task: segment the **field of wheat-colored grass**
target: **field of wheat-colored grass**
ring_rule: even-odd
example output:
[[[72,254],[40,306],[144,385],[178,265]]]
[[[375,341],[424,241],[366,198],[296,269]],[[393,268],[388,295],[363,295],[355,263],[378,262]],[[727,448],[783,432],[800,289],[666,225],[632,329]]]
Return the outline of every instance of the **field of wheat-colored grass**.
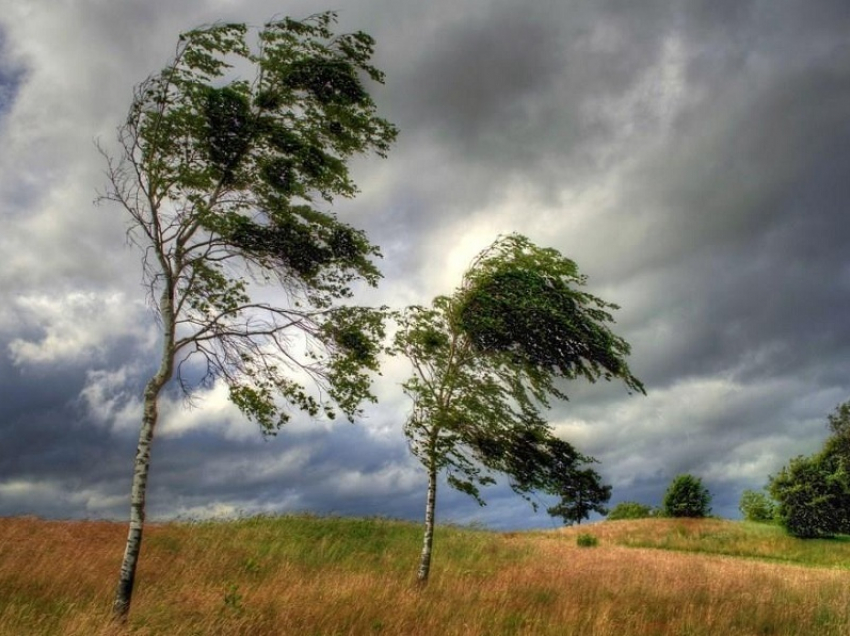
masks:
[[[736,635],[763,634],[836,636],[850,633],[850,542],[804,542],[787,537],[776,527],[715,520],[649,520],[601,523],[558,531],[503,533],[439,526],[431,582],[422,590],[413,583],[422,530],[415,524],[386,520],[291,516],[222,522],[150,524],[146,532],[130,619],[126,627],[109,626],[109,608],[126,532],[125,525],[105,522],[54,522],[28,518],[0,518],[0,633],[4,635],[47,634],[262,634],[547,635]],[[592,534],[600,540],[596,547],[577,547],[578,534]]]

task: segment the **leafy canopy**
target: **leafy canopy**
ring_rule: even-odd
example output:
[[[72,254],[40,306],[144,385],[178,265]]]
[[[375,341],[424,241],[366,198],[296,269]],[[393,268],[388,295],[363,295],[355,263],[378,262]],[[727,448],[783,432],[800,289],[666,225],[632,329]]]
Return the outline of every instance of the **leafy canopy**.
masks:
[[[258,28],[253,45],[247,37],[255,31],[244,24],[217,24],[183,33],[170,65],[138,86],[126,121],[119,131],[120,157],[108,157],[110,186],[105,198],[121,203],[133,218],[129,235],[144,251],[145,279],[166,335],[166,353],[179,361],[177,371],[184,391],[220,380],[227,382],[233,403],[270,433],[290,417],[275,397],[282,395],[289,404],[313,414],[334,414],[333,402],[351,418],[368,392],[368,371],[375,371],[384,327],[378,311],[338,305],[352,295],[352,285],[359,280],[374,286],[381,275],[373,261],[381,254],[362,232],[342,222],[326,208],[338,197],[353,197],[357,191],[346,165],[351,156],[371,150],[384,157],[398,131],[378,115],[363,81],[383,81],[382,73],[370,64],[374,42],[366,33],[333,34],[334,12],[299,21],[283,18]],[[262,285],[274,285],[285,292],[284,306],[267,301]],[[304,384],[309,378],[319,386],[319,397]]]
[[[577,521],[608,500],[611,490],[599,483],[599,475],[583,466],[593,460],[578,453],[569,443],[556,438],[539,410],[548,406],[550,396],[567,398],[558,380],[583,377],[589,380],[621,378],[630,389],[643,392],[643,385],[631,374],[625,361],[629,345],[611,332],[606,323],[614,320],[608,311],[616,307],[578,289],[586,283],[573,262],[551,249],[540,248],[521,235],[513,234],[500,238],[474,260],[454,295],[437,297],[430,308],[411,307],[397,315],[399,325],[394,350],[410,360],[415,374],[402,385],[414,404],[405,428],[413,453],[427,466],[447,471],[449,484],[482,502],[479,487],[493,482],[493,473],[506,474],[513,489],[524,496],[540,490],[563,498],[550,512]]]
[[[545,391],[534,394],[538,400],[547,393],[566,398],[550,381],[555,378],[573,379],[583,377],[593,383],[601,377],[607,380],[619,377],[632,391],[645,392],[642,383],[631,374],[625,359],[631,351],[629,345],[609,329],[608,324],[614,321],[610,311],[619,308],[582,290],[587,278],[579,273],[577,265],[552,248],[539,248],[523,236],[513,234],[499,240],[477,258],[466,275],[457,299],[457,326],[481,354],[497,356],[527,373],[533,387],[541,386]]]
[[[762,523],[768,523],[774,521],[776,512],[774,503],[765,492],[750,490],[743,491],[739,504],[739,510],[747,521]]]
[[[710,505],[711,501],[711,496],[708,490],[703,484],[701,479],[689,474],[683,474],[674,478],[663,497],[663,512],[666,517],[681,517],[700,518],[708,516],[711,511]]]
[[[771,477],[768,488],[771,495],[777,502],[776,515],[780,523],[790,534],[802,538],[830,537],[839,534],[850,534],[850,401],[837,406],[834,412],[827,417],[827,424],[831,433],[820,452],[808,457],[800,456],[793,459],[778,473]]]

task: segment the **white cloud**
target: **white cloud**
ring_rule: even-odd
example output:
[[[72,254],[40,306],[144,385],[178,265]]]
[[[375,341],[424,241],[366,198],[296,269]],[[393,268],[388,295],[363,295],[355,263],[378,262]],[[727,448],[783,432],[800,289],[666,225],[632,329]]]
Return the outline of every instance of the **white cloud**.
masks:
[[[70,292],[57,297],[41,294],[21,295],[13,300],[14,309],[28,328],[36,328],[42,333],[37,337],[14,337],[7,347],[15,365],[34,365],[95,363],[102,360],[111,346],[123,337],[131,337],[148,346],[152,345],[155,337],[152,327],[140,324],[139,317],[146,310],[138,303],[129,302],[121,292]]]
[[[117,508],[129,504],[127,496],[114,496],[106,495],[97,488],[87,488],[75,490],[62,480],[26,479],[15,479],[0,482],[0,497],[12,508],[18,507],[22,508],[35,507],[45,510],[61,510],[66,507],[88,514],[99,516],[112,513]]]
[[[212,388],[199,390],[193,393],[189,403],[184,399],[163,396],[160,401],[160,422],[158,434],[165,438],[180,437],[195,431],[207,431],[231,440],[244,440],[261,436],[258,425],[250,421],[230,402],[227,386],[222,382],[217,382]]]
[[[130,382],[139,371],[125,366],[115,370],[97,370],[87,372],[85,385],[80,394],[80,398],[91,418],[99,425],[103,426],[115,433],[138,431],[140,424],[142,412],[141,396],[133,393],[128,387]]]
[[[615,406],[583,405],[573,401],[564,410],[572,415],[554,422],[556,433],[573,444],[580,450],[599,459],[602,471],[617,489],[627,488],[635,482],[673,476],[682,472],[692,472],[706,479],[722,483],[763,482],[794,454],[813,452],[826,435],[821,414],[827,412],[830,397],[823,396],[813,401],[798,382],[791,380],[769,379],[759,382],[743,383],[730,377],[707,377],[685,380],[664,389],[650,390],[646,397],[636,396],[622,400]],[[798,395],[797,409],[772,412],[770,406],[789,395]],[[805,420],[804,413],[817,414]],[[772,421],[765,421],[765,417],[777,417]]]

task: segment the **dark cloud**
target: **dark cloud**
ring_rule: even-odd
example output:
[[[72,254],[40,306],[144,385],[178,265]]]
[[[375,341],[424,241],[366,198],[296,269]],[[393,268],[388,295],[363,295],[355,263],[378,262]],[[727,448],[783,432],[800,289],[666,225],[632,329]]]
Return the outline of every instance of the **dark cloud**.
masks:
[[[401,127],[400,141],[388,160],[360,159],[354,165],[361,196],[336,206],[341,218],[365,229],[383,251],[384,284],[361,295],[368,302],[395,305],[428,301],[433,294],[450,292],[466,262],[500,232],[519,231],[574,258],[590,279],[589,290],[620,305],[615,329],[633,345],[632,369],[647,385],[649,396],[629,396],[621,385],[569,383],[570,403],[554,405],[549,417],[560,433],[600,460],[599,471],[614,485],[614,499],[658,504],[670,480],[681,471],[700,475],[715,496],[715,513],[733,516],[741,489],[758,487],[790,457],[816,449],[826,434],[825,415],[850,395],[850,264],[845,209],[850,198],[850,5],[842,1],[539,2],[521,9],[504,0],[479,0],[460,13],[454,4],[357,0],[339,11],[342,30],[363,29],[378,38],[378,65],[387,71],[387,85],[374,90],[380,109]],[[166,62],[180,31],[220,18],[261,22],[281,10],[269,2],[229,8],[198,0],[178,5],[157,1],[51,7],[35,1],[29,12],[12,9],[0,18],[0,187],[4,230],[0,239],[5,261],[0,278],[8,300],[0,310],[0,514],[125,516],[141,388],[155,361],[157,347],[139,283],[138,254],[124,245],[124,218],[109,206],[90,207],[104,167],[90,141],[98,136],[108,144],[129,103],[132,86]],[[400,426],[409,408],[399,390],[400,364],[380,384],[381,405],[355,426],[297,421],[275,439],[265,440],[210,392],[196,410],[183,410],[178,396],[170,395],[154,453],[149,502],[154,517],[296,510],[421,518],[425,475],[407,450]],[[552,525],[502,484],[490,490],[485,509],[443,486],[438,518],[507,528]],[[301,17],[316,10],[308,1],[292,3],[286,12]]]
[[[0,124],[3,120],[3,117],[7,111],[11,109],[20,86],[25,78],[25,67],[18,61],[11,58],[8,48],[6,30],[0,23]]]
[[[446,139],[463,146],[487,144],[488,140],[499,140],[505,144],[505,136],[511,137],[531,123],[531,117],[523,106],[556,80],[560,65],[558,40],[560,32],[554,23],[534,19],[533,13],[523,8],[509,7],[489,15],[485,21],[456,23],[436,34],[423,59],[403,82],[410,89],[402,94],[404,114],[414,126],[427,126]]]

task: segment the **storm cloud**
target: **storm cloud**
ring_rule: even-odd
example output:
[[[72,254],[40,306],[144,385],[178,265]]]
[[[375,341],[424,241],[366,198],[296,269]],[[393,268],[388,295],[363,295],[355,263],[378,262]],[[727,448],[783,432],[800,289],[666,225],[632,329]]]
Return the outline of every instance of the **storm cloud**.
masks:
[[[792,456],[816,450],[826,435],[825,415],[850,397],[850,224],[845,219],[850,193],[850,9],[845,1],[540,2],[524,8],[506,0],[436,1],[349,0],[339,8],[340,30],[365,30],[377,39],[376,64],[386,72],[386,85],[372,87],[379,108],[402,132],[388,159],[358,158],[353,171],[362,193],[335,206],[341,218],[363,229],[382,247],[384,281],[358,299],[400,307],[450,292],[472,257],[502,233],[517,231],[574,259],[589,278],[589,291],[620,305],[615,330],[632,344],[631,370],[646,383],[648,396],[631,396],[618,384],[569,384],[570,402],[554,405],[549,418],[560,435],[600,461],[597,468],[613,487],[613,499],[658,504],[668,482],[681,471],[700,475],[714,495],[714,512],[733,517],[742,489],[758,488]],[[157,359],[158,333],[141,284],[140,255],[126,240],[127,219],[114,207],[92,204],[105,180],[95,139],[108,151],[129,105],[132,86],[165,64],[180,31],[217,20],[262,21],[279,14],[302,18],[318,10],[313,2],[183,2],[61,3],[33,0],[8,8],[0,18],[0,195],[2,216],[0,290],[0,514],[122,518],[126,513],[141,390]],[[408,451],[401,427],[410,407],[399,388],[408,369],[390,360],[376,387],[380,400],[355,424],[296,419],[276,437],[266,439],[213,387],[190,406],[174,391],[167,396],[153,458],[149,504],[155,518],[299,511],[420,518],[426,477]],[[443,488],[438,518],[510,528],[552,525],[502,484],[490,490],[487,508]]]

